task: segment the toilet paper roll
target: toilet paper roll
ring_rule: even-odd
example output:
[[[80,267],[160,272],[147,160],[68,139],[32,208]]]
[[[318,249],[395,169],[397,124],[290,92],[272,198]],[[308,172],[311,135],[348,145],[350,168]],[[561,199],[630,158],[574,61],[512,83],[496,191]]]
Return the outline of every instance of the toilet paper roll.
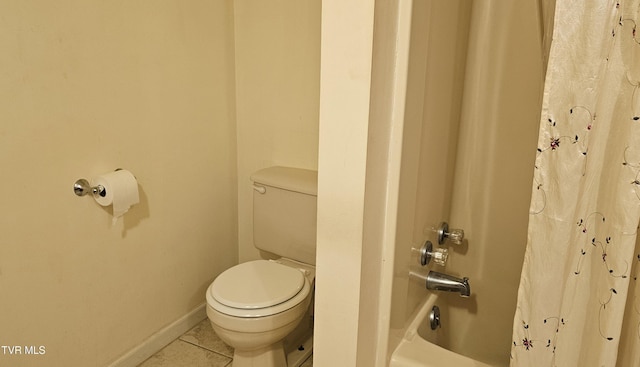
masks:
[[[127,170],[122,169],[99,176],[92,181],[92,186],[101,185],[105,190],[104,195],[94,195],[95,200],[102,206],[106,206],[113,205],[113,213],[114,221],[128,211],[131,206],[137,204],[139,200],[138,184],[134,175]]]

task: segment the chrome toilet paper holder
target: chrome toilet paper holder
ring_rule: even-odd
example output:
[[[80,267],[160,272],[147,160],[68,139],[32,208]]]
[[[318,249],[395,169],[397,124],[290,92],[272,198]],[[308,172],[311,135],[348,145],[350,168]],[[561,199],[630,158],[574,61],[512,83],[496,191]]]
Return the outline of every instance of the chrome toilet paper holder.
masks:
[[[101,197],[106,197],[106,189],[104,186],[100,185],[95,186],[91,186],[88,180],[82,178],[77,180],[74,184],[73,188],[74,192],[77,196],[84,196],[91,193],[95,196],[98,195]],[[115,168],[115,172],[123,170],[122,168]]]
[[[81,178],[76,181],[73,186],[74,193],[78,196],[84,196],[91,193],[95,196],[98,195],[102,197],[106,197],[106,189],[101,185],[91,186],[88,180]]]

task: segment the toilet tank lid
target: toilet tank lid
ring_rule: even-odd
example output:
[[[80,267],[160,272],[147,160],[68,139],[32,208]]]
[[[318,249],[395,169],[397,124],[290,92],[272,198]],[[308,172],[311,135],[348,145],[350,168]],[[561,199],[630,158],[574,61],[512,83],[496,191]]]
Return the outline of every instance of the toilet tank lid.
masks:
[[[279,166],[274,166],[257,171],[251,175],[251,180],[257,183],[286,190],[317,196],[317,171],[305,169]]]

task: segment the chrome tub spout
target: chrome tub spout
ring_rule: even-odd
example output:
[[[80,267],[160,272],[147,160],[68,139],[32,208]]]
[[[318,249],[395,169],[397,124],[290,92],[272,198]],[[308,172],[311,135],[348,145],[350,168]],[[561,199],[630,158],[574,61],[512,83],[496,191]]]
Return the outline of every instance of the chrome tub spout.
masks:
[[[468,278],[465,277],[461,279],[445,274],[433,271],[430,271],[426,278],[426,288],[430,290],[446,291],[453,292],[459,292],[462,297],[469,297],[471,293]]]

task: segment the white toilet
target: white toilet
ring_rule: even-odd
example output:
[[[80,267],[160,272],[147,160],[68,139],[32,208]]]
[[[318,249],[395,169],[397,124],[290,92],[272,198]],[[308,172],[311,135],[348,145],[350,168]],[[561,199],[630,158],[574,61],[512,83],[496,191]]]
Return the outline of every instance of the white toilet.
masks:
[[[256,260],[237,265],[220,274],[209,287],[206,294],[208,317],[214,330],[221,339],[234,348],[233,367],[257,366],[264,367],[298,367],[312,352],[312,315],[315,272],[317,171],[284,167],[270,167],[254,173],[251,177],[253,184],[253,230],[255,247],[280,258],[276,260]]]

